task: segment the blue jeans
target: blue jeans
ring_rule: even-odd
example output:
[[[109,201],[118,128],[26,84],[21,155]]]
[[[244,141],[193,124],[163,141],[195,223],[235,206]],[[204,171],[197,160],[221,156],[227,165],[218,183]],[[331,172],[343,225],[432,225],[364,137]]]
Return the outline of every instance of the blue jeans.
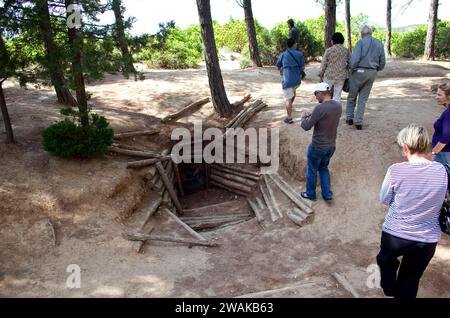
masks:
[[[444,164],[450,165],[450,152],[441,152],[435,156],[434,161]]]
[[[324,198],[331,199],[333,195],[331,188],[331,179],[328,167],[330,160],[334,153],[336,149],[335,147],[314,147],[310,145],[307,152],[307,163],[306,186],[306,191],[309,198],[316,199],[317,173],[319,172],[320,176],[321,184],[322,195]]]

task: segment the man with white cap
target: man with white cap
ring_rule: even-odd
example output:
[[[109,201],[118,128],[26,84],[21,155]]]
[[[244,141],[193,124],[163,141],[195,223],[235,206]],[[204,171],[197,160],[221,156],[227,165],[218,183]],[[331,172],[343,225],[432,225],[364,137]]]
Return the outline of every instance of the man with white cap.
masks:
[[[332,99],[330,87],[327,83],[319,83],[314,88],[314,95],[320,104],[315,107],[312,113],[303,113],[301,127],[307,131],[314,127],[314,131],[311,144],[308,148],[307,157],[306,191],[301,193],[302,197],[309,200],[316,201],[317,174],[320,173],[322,196],[324,200],[331,201],[333,197],[331,189],[331,179],[328,167],[330,160],[336,149],[337,130],[342,112],[342,107],[340,103]]]
[[[350,89],[347,98],[346,117],[346,122],[349,126],[355,124],[356,129],[361,130],[362,128],[366,104],[378,72],[383,70],[386,64],[385,52],[383,44],[379,40],[372,37],[372,30],[368,25],[361,28],[361,40],[358,41],[353,52],[349,65],[351,73],[349,80]],[[355,113],[356,105],[357,108]]]

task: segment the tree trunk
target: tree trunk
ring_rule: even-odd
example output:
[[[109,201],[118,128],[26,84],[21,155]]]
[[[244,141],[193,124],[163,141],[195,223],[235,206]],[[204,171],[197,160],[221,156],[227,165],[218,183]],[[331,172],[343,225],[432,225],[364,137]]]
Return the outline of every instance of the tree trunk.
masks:
[[[391,48],[391,44],[392,24],[392,17],[391,19],[392,13],[392,0],[387,0],[387,5],[386,24],[386,36],[385,51],[387,56],[390,57],[392,56]]]
[[[115,32],[116,40],[119,45],[120,49],[122,53],[123,65],[124,63],[123,69],[123,73],[126,78],[128,78],[130,73],[133,74],[137,74],[133,64],[133,60],[129,50],[128,43],[125,34],[125,29],[122,15],[123,9],[122,10],[121,0],[112,0],[112,8],[114,12],[115,18]]]
[[[335,32],[336,24],[336,0],[325,0],[325,49],[331,47],[332,45],[332,36]]]
[[[68,28],[68,34],[69,44],[71,49],[72,59],[72,74],[76,89],[76,96],[78,104],[78,108],[80,113],[80,119],[82,127],[87,128],[89,125],[89,117],[88,112],[87,97],[85,89],[85,85],[83,71],[81,56],[82,56],[82,37],[78,36],[78,32],[75,26],[72,28]],[[66,7],[74,3],[74,0],[65,0]]]
[[[213,28],[210,6],[210,0],[196,0],[204,49],[204,53],[212,100],[215,109],[222,117],[226,117],[230,116],[232,108],[227,96],[224,85],[218,57]]]
[[[49,72],[52,84],[53,85],[57,96],[58,102],[65,105],[76,106],[77,103],[67,86],[64,76],[63,70],[61,66],[61,59],[57,49],[55,46],[53,38],[53,34],[47,0],[36,0],[36,11],[38,19],[38,25],[46,51],[46,66]]]
[[[430,7],[428,25],[428,30],[426,40],[424,55],[424,59],[429,60],[434,60],[435,58],[435,44],[436,28],[438,12],[439,1],[437,0],[431,0],[430,3]]]
[[[346,45],[347,49],[351,52],[352,51],[351,32],[351,17],[350,4],[350,0],[345,0],[345,17],[346,37]]]
[[[11,123],[8,111],[4,94],[2,85],[5,79],[4,79],[0,81],[0,105],[2,116],[4,123],[6,134],[6,143],[13,143],[15,142]]]
[[[253,15],[252,9],[251,0],[244,0],[243,5],[245,16],[249,46],[250,56],[254,67],[262,67],[262,65],[259,53],[257,41],[255,25]]]

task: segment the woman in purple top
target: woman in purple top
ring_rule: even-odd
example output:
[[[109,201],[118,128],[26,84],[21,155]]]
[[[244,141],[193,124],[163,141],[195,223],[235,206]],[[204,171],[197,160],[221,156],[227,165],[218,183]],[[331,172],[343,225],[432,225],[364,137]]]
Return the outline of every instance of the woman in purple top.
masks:
[[[417,296],[420,278],[434,255],[437,243],[441,237],[441,232],[438,220],[440,210],[446,194],[448,181],[446,169],[442,164],[430,160],[428,150],[430,138],[425,128],[412,123],[398,134],[397,141],[408,161],[392,165],[388,170],[380,192],[380,198],[382,203],[389,206],[389,210],[384,222],[381,240],[381,249],[377,257],[377,262],[380,268],[381,280],[381,285],[386,296],[393,296],[397,298],[413,298]],[[397,260],[402,256],[402,261]]]
[[[442,163],[450,165],[450,83],[441,85],[438,89],[436,96],[436,100],[438,104],[442,105],[446,108],[440,118],[435,122],[434,127],[435,131],[432,142],[433,149],[431,154],[435,155],[435,161]]]

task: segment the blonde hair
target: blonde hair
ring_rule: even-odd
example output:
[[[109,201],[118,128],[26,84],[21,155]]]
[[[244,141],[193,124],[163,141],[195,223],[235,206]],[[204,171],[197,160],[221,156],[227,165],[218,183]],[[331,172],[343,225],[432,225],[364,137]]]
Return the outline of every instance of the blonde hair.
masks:
[[[430,137],[427,131],[424,127],[417,124],[410,124],[400,131],[397,137],[397,142],[400,147],[407,146],[412,154],[417,153],[421,154],[426,153],[431,142]]]
[[[443,84],[438,87],[438,88],[442,90],[447,97],[447,98],[449,101],[448,106],[450,103],[450,82]]]

